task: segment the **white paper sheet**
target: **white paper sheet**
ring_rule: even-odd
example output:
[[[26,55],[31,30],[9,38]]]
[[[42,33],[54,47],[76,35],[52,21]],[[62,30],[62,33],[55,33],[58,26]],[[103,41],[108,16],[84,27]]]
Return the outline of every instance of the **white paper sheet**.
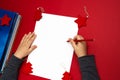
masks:
[[[73,49],[69,42],[65,42],[69,39],[67,38],[72,38],[77,34],[78,30],[77,24],[73,21],[77,19],[76,18],[63,16],[50,14],[44,13],[41,15],[43,16],[41,20],[36,22],[35,29],[35,31],[34,31],[37,35],[37,37],[33,44],[37,45],[37,49],[34,50],[28,57],[28,62],[31,62],[33,70],[33,71],[32,75],[36,75],[39,76],[53,80],[62,80],[63,74],[66,71],[70,71],[71,64],[73,53]]]

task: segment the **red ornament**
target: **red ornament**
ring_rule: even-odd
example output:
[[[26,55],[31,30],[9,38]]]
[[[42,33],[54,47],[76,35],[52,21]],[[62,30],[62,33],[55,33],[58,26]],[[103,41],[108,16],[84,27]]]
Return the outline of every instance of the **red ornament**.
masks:
[[[11,18],[6,14],[1,18],[1,24],[0,25],[5,26],[3,25],[9,26],[10,20],[11,22]]]
[[[42,12],[44,12],[43,8],[41,6],[40,8],[36,8],[38,9],[36,10],[34,19],[37,21],[39,21],[42,17]]]
[[[72,80],[71,77],[70,73],[66,71],[67,72],[64,72],[62,80]]]
[[[88,18],[86,17],[79,16],[77,17],[79,18],[74,21],[78,24],[78,28],[80,28],[87,25],[86,23]]]
[[[28,74],[32,73],[32,69],[34,68],[30,67],[33,65],[29,62],[25,63],[27,62],[25,62],[22,67],[22,72],[26,74]]]

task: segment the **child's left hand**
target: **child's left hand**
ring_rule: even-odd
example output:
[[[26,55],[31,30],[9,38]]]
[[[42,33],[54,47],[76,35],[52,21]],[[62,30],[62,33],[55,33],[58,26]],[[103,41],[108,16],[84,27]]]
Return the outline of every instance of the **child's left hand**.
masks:
[[[34,32],[33,33],[29,32],[29,33],[24,35],[16,51],[14,55],[15,56],[20,59],[21,59],[27,56],[36,48],[38,47],[36,45],[32,45],[33,41],[35,40],[36,36]]]

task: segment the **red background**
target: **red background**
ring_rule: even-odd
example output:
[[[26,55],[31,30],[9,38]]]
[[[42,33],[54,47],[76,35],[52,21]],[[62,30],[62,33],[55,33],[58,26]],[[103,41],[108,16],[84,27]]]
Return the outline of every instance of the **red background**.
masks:
[[[119,78],[120,72],[120,64],[119,60],[120,56],[120,51],[119,47],[120,43],[120,35],[119,37],[120,31],[119,33],[120,27],[119,21],[120,17],[120,11],[119,6],[120,1],[118,0],[0,0],[0,8],[4,9],[9,10],[20,13],[22,16],[22,18],[20,26],[14,43],[12,51],[15,51],[21,39],[24,34],[30,32],[28,31],[33,31],[35,24],[35,20],[34,22],[33,17],[35,13],[36,8],[42,6],[45,10],[46,13],[60,14],[61,15],[72,16],[76,17],[80,14],[84,16],[85,15],[84,12],[83,7],[86,6],[90,16],[87,23],[87,27],[81,28],[79,31],[80,34],[87,38],[95,38],[95,41],[91,43],[87,44],[89,45],[88,53],[90,54],[94,54],[96,57],[95,56],[98,71],[100,75],[101,80],[120,80],[120,76]],[[75,80],[79,77],[76,73],[78,72],[74,72],[76,63],[73,63],[72,62],[71,73],[71,74],[75,76],[74,79]],[[38,80],[38,79],[34,77],[30,77],[36,80]],[[74,62],[75,59],[73,59],[73,62]]]

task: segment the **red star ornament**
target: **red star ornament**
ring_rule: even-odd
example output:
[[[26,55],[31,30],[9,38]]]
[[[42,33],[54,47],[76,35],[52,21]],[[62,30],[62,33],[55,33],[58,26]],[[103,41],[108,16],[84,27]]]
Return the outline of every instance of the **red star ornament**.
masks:
[[[88,18],[86,17],[79,16],[77,17],[79,18],[74,21],[78,24],[78,28],[80,28],[87,25],[86,23]]]
[[[65,71],[67,72],[64,72],[62,80],[72,80],[69,72]]]
[[[9,26],[9,24],[11,20],[11,19],[6,13],[1,19],[1,25],[4,26]]]

